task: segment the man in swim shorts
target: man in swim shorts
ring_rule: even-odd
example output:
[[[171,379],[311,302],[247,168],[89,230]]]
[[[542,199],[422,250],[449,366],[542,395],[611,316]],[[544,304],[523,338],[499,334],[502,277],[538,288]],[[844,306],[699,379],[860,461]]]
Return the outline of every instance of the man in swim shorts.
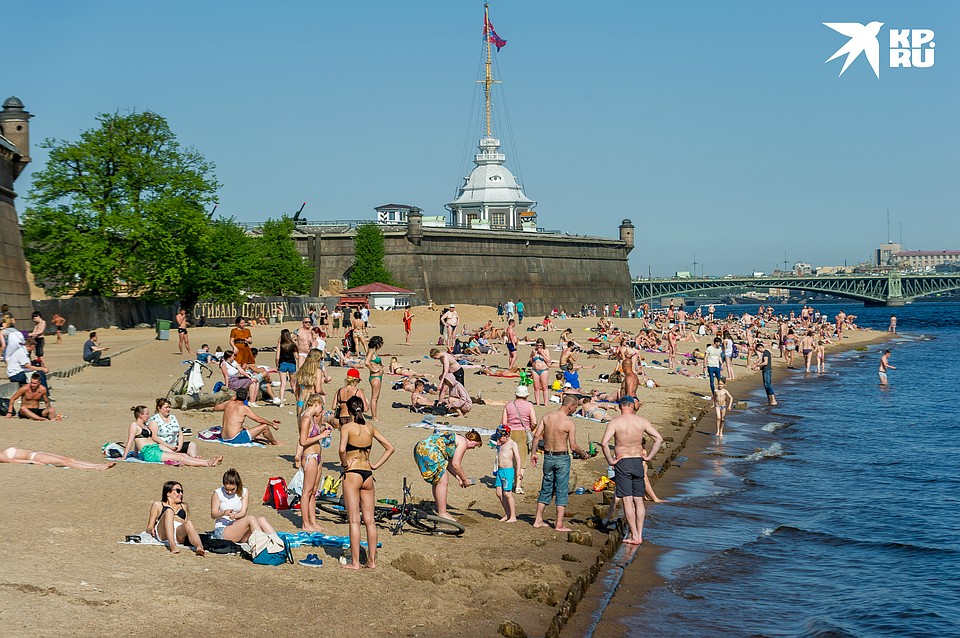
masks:
[[[889,358],[891,355],[891,350],[887,349],[884,352],[881,358],[878,373],[881,386],[888,386],[887,369],[895,369],[897,368],[889,363]]]
[[[175,317],[175,322],[177,326],[178,338],[178,354],[182,354],[184,348],[189,355],[191,353],[188,335],[188,323],[186,310],[180,307]]]
[[[47,390],[41,383],[41,375],[35,371],[31,376],[28,384],[20,387],[9,399],[9,406],[6,417],[12,419],[16,399],[21,399],[20,409],[17,413],[19,418],[40,421],[52,421],[63,420],[56,413],[52,403],[47,395]],[[44,402],[45,408],[40,408],[40,401]]]
[[[271,445],[279,445],[270,429],[279,430],[279,421],[269,421],[258,416],[245,404],[248,397],[247,388],[238,388],[234,399],[217,405],[212,409],[224,412],[221,427],[221,439],[224,443],[235,444],[260,443]],[[245,418],[250,418],[259,424],[252,428],[244,428]]]
[[[607,425],[601,440],[601,450],[609,465],[614,468],[616,490],[615,495],[623,500],[624,513],[630,532],[629,538],[624,539],[624,543],[638,545],[642,543],[642,535],[645,513],[643,498],[645,491],[645,462],[653,459],[663,443],[663,438],[655,427],[647,420],[635,414],[633,398],[625,397],[620,400],[621,415],[611,420]],[[643,443],[644,435],[654,440],[649,454],[644,450]],[[615,439],[613,454],[609,449],[610,439]]]
[[[517,352],[517,348],[519,340],[516,334],[515,329],[516,321],[511,318],[508,322],[508,327],[506,333],[506,345],[509,355],[507,369],[511,371],[515,369],[518,356]]]

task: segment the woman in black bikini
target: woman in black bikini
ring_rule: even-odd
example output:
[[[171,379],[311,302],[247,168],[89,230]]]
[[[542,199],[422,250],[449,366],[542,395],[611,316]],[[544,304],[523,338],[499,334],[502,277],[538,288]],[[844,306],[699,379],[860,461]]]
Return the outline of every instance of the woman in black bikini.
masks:
[[[168,541],[168,549],[173,553],[180,553],[178,543],[185,543],[189,541],[195,548],[195,553],[199,556],[203,556],[205,552],[200,538],[192,522],[188,519],[189,507],[183,502],[183,488],[181,483],[174,481],[168,481],[163,485],[161,500],[152,504],[147,530],[160,541]]]
[[[347,376],[345,381],[346,385],[340,388],[337,393],[335,398],[336,400],[335,415],[339,425],[347,424],[352,418],[347,407],[347,403],[350,398],[358,397],[361,401],[365,412],[368,408],[368,403],[362,389],[358,387],[360,380],[360,372],[355,367],[347,370]]]
[[[343,472],[343,487],[344,503],[348,513],[351,556],[351,563],[343,566],[352,569],[360,569],[360,540],[361,510],[367,533],[368,557],[365,567],[376,568],[377,529],[374,514],[375,496],[373,472],[383,465],[394,452],[394,446],[371,424],[366,423],[363,415],[364,403],[359,397],[353,396],[345,402],[351,421],[341,425],[339,454]],[[370,463],[370,453],[374,439],[385,449],[378,462]]]

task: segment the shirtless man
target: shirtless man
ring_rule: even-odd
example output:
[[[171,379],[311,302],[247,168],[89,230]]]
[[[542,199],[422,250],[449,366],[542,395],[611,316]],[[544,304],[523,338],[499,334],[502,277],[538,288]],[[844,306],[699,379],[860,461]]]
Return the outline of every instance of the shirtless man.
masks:
[[[34,311],[32,314],[32,321],[34,322],[34,326],[28,336],[34,338],[36,344],[35,353],[38,358],[42,359],[44,355],[45,338],[44,336],[47,325],[40,312]]]
[[[581,457],[587,456],[576,442],[576,425],[570,417],[579,407],[579,401],[575,396],[565,395],[562,400],[561,408],[544,416],[538,424],[533,436],[531,459],[531,463],[535,468],[539,462],[538,451],[539,440],[544,439],[543,479],[537,505],[534,528],[548,527],[543,518],[545,507],[555,498],[557,517],[554,529],[560,532],[570,532],[570,528],[564,526],[565,509],[568,503],[570,468],[570,450]]]
[[[294,339],[297,349],[297,370],[302,365],[314,342],[314,334],[312,328],[312,321],[308,318],[304,318],[301,327],[294,333]]]
[[[437,360],[441,361],[442,367],[442,372],[438,375],[440,390],[439,400],[443,401],[448,391],[447,385],[443,384],[443,380],[446,375],[451,374],[460,385],[464,385],[464,372],[463,368],[449,352],[442,352],[436,348],[430,350],[430,357]]]
[[[838,341],[842,339],[843,328],[847,317],[846,313],[841,309],[840,312],[835,316],[836,324],[836,332]]]
[[[518,356],[518,352],[517,348],[519,341],[515,331],[515,320],[511,318],[508,322],[508,327],[506,333],[506,345],[509,353],[507,369],[512,371],[516,369],[516,364]]]
[[[446,342],[448,346],[452,346],[455,338],[456,332],[459,322],[459,316],[456,310],[455,304],[450,304],[448,312],[444,316],[444,321],[446,337]]]
[[[187,313],[184,308],[180,308],[175,317],[175,322],[177,326],[178,336],[178,354],[182,355],[182,351],[185,349],[188,354],[192,353],[189,346]]]
[[[411,411],[415,412],[419,412],[424,408],[432,408],[435,402],[428,397],[425,387],[425,382],[421,379],[417,379],[413,384],[411,390]],[[408,388],[405,383],[404,389]]]
[[[673,371],[675,364],[675,360],[677,352],[678,332],[678,328],[674,326],[667,332],[667,341],[668,367]]]
[[[623,540],[625,544],[642,545],[642,533],[645,516],[645,507],[643,501],[645,490],[645,462],[650,461],[654,458],[663,442],[663,438],[655,427],[647,420],[635,414],[633,401],[626,397],[620,400],[621,415],[611,420],[607,425],[601,440],[601,450],[609,465],[613,467],[615,472],[616,497],[622,498],[625,516],[631,535]],[[654,441],[650,451],[646,452],[643,447],[644,436],[648,436]],[[615,439],[614,452],[610,452],[609,441]]]
[[[880,360],[879,369],[878,373],[881,386],[888,386],[887,371],[889,369],[896,369],[896,367],[890,364],[889,359],[891,355],[891,350],[887,349],[884,352]]]
[[[275,420],[271,422],[256,415],[245,403],[248,397],[247,388],[238,388],[234,399],[214,406],[213,410],[224,412],[221,427],[221,440],[226,443],[243,444],[252,442],[273,445],[282,444],[276,440],[270,429],[279,430],[279,421]],[[244,420],[249,417],[260,425],[252,428],[243,428]]]
[[[733,406],[734,400],[732,396],[726,388],[722,380],[717,383],[713,398],[716,418],[716,431],[715,436],[722,438],[726,415]]]
[[[40,374],[35,372],[31,376],[28,384],[20,387],[9,399],[9,407],[5,418],[12,418],[15,401],[20,397],[21,403],[18,413],[19,418],[40,421],[62,421],[62,416],[56,414],[52,403],[47,396],[47,390],[41,383]],[[39,405],[42,400],[46,407],[41,410]]]
[[[639,378],[634,371],[630,359],[624,359],[621,363],[620,367],[622,375],[622,380],[620,394],[620,402],[624,399],[632,399],[635,403],[635,409],[639,408],[639,400],[637,396],[637,392],[640,382]]]
[[[52,321],[56,329],[56,335],[57,339],[56,343],[62,343],[62,337],[63,327],[66,322],[65,318],[60,315],[56,313],[52,316]]]

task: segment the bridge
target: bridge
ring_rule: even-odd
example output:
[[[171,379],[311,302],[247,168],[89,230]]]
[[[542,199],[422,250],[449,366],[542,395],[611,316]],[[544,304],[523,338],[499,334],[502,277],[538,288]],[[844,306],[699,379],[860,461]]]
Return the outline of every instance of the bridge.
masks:
[[[681,278],[636,280],[632,283],[634,298],[638,301],[649,298],[673,296],[695,292],[728,288],[776,288],[817,292],[861,301],[868,305],[900,306],[918,297],[960,289],[960,275],[929,275],[891,274],[889,275],[753,276],[717,279],[699,278]]]

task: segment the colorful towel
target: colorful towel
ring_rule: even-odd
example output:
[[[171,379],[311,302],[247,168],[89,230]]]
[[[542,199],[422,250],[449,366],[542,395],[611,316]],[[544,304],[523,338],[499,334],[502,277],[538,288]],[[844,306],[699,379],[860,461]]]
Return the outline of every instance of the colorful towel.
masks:
[[[494,429],[456,425],[442,424],[425,422],[421,422],[408,425],[407,428],[417,428],[433,430],[434,432],[445,431],[461,433],[465,433],[475,429],[479,435],[486,438],[494,434]]]
[[[301,532],[292,533],[284,532],[277,532],[277,535],[288,543],[291,548],[295,548],[305,546],[338,548],[348,548],[350,544],[349,536],[339,536],[326,534],[319,532]],[[361,547],[368,547],[366,540],[361,542]],[[377,542],[377,548],[382,547],[382,542]]]
[[[244,443],[229,443],[224,441],[220,438],[221,430],[221,426],[214,426],[198,433],[198,439],[203,441],[219,443],[235,447],[265,447],[265,445],[256,442]]]

